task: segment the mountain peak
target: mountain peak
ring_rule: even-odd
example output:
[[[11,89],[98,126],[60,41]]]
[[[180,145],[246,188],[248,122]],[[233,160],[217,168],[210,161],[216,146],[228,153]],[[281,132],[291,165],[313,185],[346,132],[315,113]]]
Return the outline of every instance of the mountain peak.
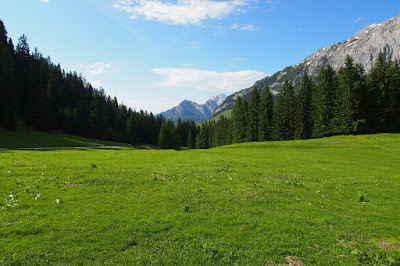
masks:
[[[220,94],[209,99],[206,103],[201,105],[197,103],[187,100],[182,101],[178,106],[170,109],[164,112],[159,113],[167,119],[171,119],[173,122],[177,122],[178,119],[185,120],[194,120],[196,123],[208,120],[211,116],[215,109],[225,100],[227,96],[223,94]]]
[[[251,89],[255,86],[260,93],[262,89],[267,83],[272,93],[276,95],[283,84],[286,80],[290,80],[297,90],[299,88],[302,76],[305,73],[312,77],[316,77],[321,66],[330,64],[336,72],[344,65],[347,56],[351,56],[355,61],[363,66],[366,72],[370,71],[380,51],[382,51],[385,57],[390,57],[400,59],[400,22],[400,14],[384,22],[378,23],[374,23],[364,28],[348,39],[344,41],[336,43],[320,49],[297,64],[286,68],[270,76],[255,82],[254,86],[240,91],[229,96],[226,99],[214,112],[214,116],[227,110],[232,109],[237,95],[241,95],[249,100]]]
[[[218,95],[213,97],[209,99],[206,103],[211,101],[216,103],[218,106],[228,97],[224,94],[220,94]]]

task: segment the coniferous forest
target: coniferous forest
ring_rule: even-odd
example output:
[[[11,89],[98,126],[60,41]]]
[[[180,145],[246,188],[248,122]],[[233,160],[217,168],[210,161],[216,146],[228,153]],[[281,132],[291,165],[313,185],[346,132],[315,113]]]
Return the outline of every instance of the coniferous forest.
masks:
[[[381,52],[369,74],[365,74],[363,67],[354,61],[351,57],[347,57],[345,65],[336,73],[330,65],[322,66],[315,80],[304,73],[298,93],[296,93],[290,81],[286,81],[274,100],[269,88],[265,85],[260,96],[257,90],[253,89],[249,102],[239,96],[236,100],[231,118],[222,117],[216,121],[212,121],[202,124],[196,142],[196,148],[206,148],[252,141],[285,140],[316,138],[344,134],[368,134],[386,132],[400,132],[400,70],[399,61],[386,58]]]
[[[297,94],[291,82],[286,81],[278,94],[274,98],[268,87],[264,87],[261,94],[254,88],[248,103],[245,98],[237,97],[231,118],[222,117],[216,121],[205,122],[198,126],[192,121],[179,121],[176,125],[171,121],[144,111],[133,110],[118,102],[117,98],[106,95],[103,89],[95,89],[80,75],[75,72],[66,73],[59,65],[53,64],[49,58],[44,58],[37,49],[31,52],[26,36],[22,35],[15,47],[8,35],[3,23],[0,19],[0,127],[9,130],[16,130],[21,123],[33,129],[41,131],[59,131],[92,138],[136,144],[140,143],[157,145],[161,148],[177,148],[184,147],[201,149],[243,142],[254,141],[304,139],[344,134],[366,134],[384,132],[400,132],[400,70],[399,61],[385,58],[381,52],[371,70],[367,75],[362,66],[348,56],[345,65],[336,73],[330,65],[322,66],[315,80],[304,73],[301,85]]]
[[[155,116],[151,113],[140,110],[136,111],[118,102],[117,98],[106,95],[103,89],[96,89],[81,76],[74,72],[67,73],[58,65],[53,64],[49,57],[45,58],[37,49],[31,52],[26,35],[21,35],[15,47],[12,40],[8,38],[6,28],[0,19],[0,80],[1,84],[0,91],[0,128],[13,131],[23,126],[23,127],[41,131],[59,131],[91,138],[136,144],[146,144],[159,145],[163,148],[177,148],[181,145],[186,146],[188,132],[190,126],[195,127],[194,122],[180,122],[176,125],[159,115]]]

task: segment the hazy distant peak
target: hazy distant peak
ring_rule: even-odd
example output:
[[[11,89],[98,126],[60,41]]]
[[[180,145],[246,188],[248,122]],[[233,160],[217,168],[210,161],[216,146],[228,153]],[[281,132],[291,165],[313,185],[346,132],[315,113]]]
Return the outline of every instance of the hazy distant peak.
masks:
[[[177,122],[179,118],[182,120],[193,120],[197,122],[205,121],[209,119],[216,108],[225,100],[227,96],[222,94],[216,96],[209,99],[206,103],[201,105],[195,102],[188,100],[184,100],[177,106],[159,114],[163,115],[166,119],[170,119],[174,122]]]

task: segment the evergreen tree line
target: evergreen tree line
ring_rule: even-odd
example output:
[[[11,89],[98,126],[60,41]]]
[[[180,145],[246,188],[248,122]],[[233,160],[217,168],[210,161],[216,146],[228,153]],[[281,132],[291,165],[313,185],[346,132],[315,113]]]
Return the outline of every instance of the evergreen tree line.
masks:
[[[155,116],[151,113],[133,110],[118,102],[116,97],[112,98],[106,95],[103,89],[95,89],[80,75],[75,72],[65,73],[60,66],[52,63],[49,57],[44,58],[40,52],[36,49],[31,53],[26,36],[22,35],[18,40],[16,47],[8,36],[3,23],[0,19],[0,128],[8,130],[16,130],[20,124],[27,124],[29,128],[41,131],[51,131],[58,130],[64,132],[92,138],[136,144],[140,143],[158,145],[160,138],[166,137],[160,140],[163,148],[179,148],[179,145],[186,146],[190,127],[195,128],[194,122],[180,122],[176,125],[159,115]]]
[[[400,132],[400,66],[398,60],[386,59],[381,52],[369,73],[365,74],[363,67],[348,56],[345,65],[336,73],[330,65],[322,66],[315,80],[304,73],[298,94],[289,80],[285,82],[275,100],[268,87],[264,87],[260,94],[254,87],[249,102],[238,95],[230,118],[222,117],[218,120],[204,123],[198,128],[198,136],[195,144],[196,148],[207,148],[236,143],[273,140],[286,140],[315,138],[343,134],[366,134],[384,132]]]

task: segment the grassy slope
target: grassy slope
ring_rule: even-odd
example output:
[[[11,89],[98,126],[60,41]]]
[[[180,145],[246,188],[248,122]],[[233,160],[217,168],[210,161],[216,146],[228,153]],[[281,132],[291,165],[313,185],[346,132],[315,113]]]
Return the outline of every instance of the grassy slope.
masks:
[[[381,134],[380,135],[336,137],[315,140],[242,144],[207,150],[172,151],[116,150],[0,151],[0,263],[11,264],[49,264],[125,263],[178,264],[248,264],[287,263],[286,256],[295,256],[306,264],[351,264],[371,262],[400,263],[399,243],[400,239],[400,134]],[[378,243],[385,244],[388,250],[379,247]]]
[[[5,131],[0,128],[0,148],[6,148],[10,149],[23,148],[48,147],[71,147],[94,146],[124,146],[128,144],[125,144],[91,139],[67,134],[57,133],[46,133],[34,131],[18,131],[14,132],[10,131]]]
[[[216,116],[209,119],[208,121],[217,121],[219,120],[221,116],[226,116],[224,117],[229,118],[233,115],[232,114],[233,109],[229,109],[231,110],[227,110]]]

